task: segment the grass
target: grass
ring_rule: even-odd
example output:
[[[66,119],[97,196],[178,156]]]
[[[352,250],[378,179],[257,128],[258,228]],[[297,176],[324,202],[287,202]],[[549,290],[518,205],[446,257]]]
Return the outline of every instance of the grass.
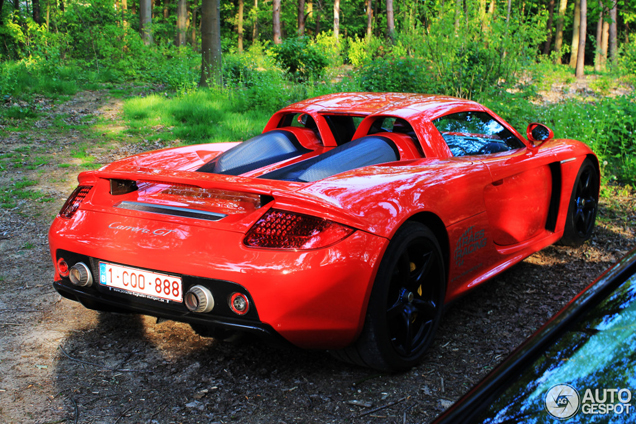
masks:
[[[24,179],[22,180],[15,181],[10,186],[0,187],[0,207],[7,209],[12,209],[18,206],[18,200],[36,200],[42,202],[52,201],[53,199],[49,197],[44,193],[33,190],[28,190],[27,188],[37,185],[39,182],[32,180]]]
[[[124,106],[124,115],[129,127],[127,133],[140,136],[149,141],[160,139],[166,141],[179,140],[186,144],[245,140],[260,133],[270,116],[270,111],[246,110],[242,111],[226,92],[211,90],[201,90],[171,98],[156,94],[141,98],[132,98],[125,101]]]

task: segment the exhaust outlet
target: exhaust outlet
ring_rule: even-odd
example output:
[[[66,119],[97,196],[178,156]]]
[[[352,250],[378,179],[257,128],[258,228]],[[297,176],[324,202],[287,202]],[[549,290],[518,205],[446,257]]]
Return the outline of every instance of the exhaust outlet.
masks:
[[[92,285],[93,281],[92,275],[90,269],[87,265],[82,262],[79,262],[72,266],[69,273],[69,277],[72,283],[77,286],[85,287],[89,287]]]
[[[205,287],[200,285],[197,285],[190,288],[186,293],[184,297],[184,303],[189,311],[199,313],[206,313],[213,310],[215,303],[211,291]]]

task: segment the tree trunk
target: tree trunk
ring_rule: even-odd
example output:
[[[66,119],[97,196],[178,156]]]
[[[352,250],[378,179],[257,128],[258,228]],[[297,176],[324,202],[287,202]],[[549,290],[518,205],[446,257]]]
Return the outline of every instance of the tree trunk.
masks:
[[[123,25],[124,28],[128,27],[128,24],[126,19],[127,5],[127,0],[121,0],[121,17]],[[60,1],[60,5],[62,8],[63,4],[63,1],[61,0]]]
[[[211,84],[216,85],[221,85],[221,36],[220,32],[221,28],[220,15],[220,0],[202,0],[201,13],[202,57],[202,68],[201,79],[199,83],[199,87],[207,87]]]
[[[187,9],[187,0],[177,0],[177,25],[175,42],[176,46],[181,46],[185,45],[186,41],[186,31]]]
[[[456,0],[455,5],[455,18],[454,25],[455,33],[457,36],[459,29],[460,20],[462,8],[462,1],[460,0]]]
[[[319,33],[320,35],[320,24],[321,14],[320,3],[316,15],[316,22],[315,31],[316,37]]]
[[[140,34],[143,40],[144,44],[148,45],[153,43],[152,28],[152,22],[151,15],[152,11],[151,0],[140,0],[139,12],[140,18]]]
[[[163,5],[163,15],[164,21],[167,21],[169,17],[169,12],[170,12],[169,8],[169,4],[170,4],[169,0],[164,0]]]
[[[19,0],[14,0],[14,10],[19,10],[20,6]]]
[[[3,9],[4,0],[0,0],[0,18],[2,15],[2,7]]]
[[[32,0],[32,5],[33,19],[37,24],[41,24],[41,13],[39,0]]]
[[[366,37],[369,41],[372,35],[373,23],[373,0],[367,0],[367,9],[366,13],[367,17],[367,22]]]
[[[306,31],[307,31],[307,27],[308,23],[313,16],[313,1],[311,0],[306,0],[306,10],[304,22]]]
[[[576,68],[578,53],[579,40],[580,28],[580,4],[581,0],[575,0],[573,31],[571,47],[571,52],[569,64],[570,68]]]
[[[191,41],[192,49],[197,52],[197,39],[196,35],[197,21],[197,10],[196,3],[193,2],[192,14],[191,25]]]
[[[62,13],[65,11],[65,7],[64,0],[59,0],[59,9]],[[125,10],[126,0],[123,0],[123,4],[122,9]],[[19,4],[19,0],[15,0],[16,4],[20,5]]]
[[[599,0],[599,16],[597,24],[596,37],[596,44],[594,65],[596,73],[600,71],[602,67],[601,58],[602,32],[603,26],[603,3]]]
[[[252,32],[252,42],[254,42],[258,40],[258,0],[254,0],[254,5],[255,15]]]
[[[393,0],[386,0],[387,25],[387,35],[392,44],[395,40],[395,30],[394,11],[394,7]]]
[[[579,42],[577,55],[576,70],[576,77],[579,78],[584,76],[585,47],[587,26],[587,0],[580,0],[580,17],[579,38]]]
[[[604,70],[606,65],[608,52],[609,24],[610,23],[603,19],[602,32],[601,43],[600,62],[601,70]],[[608,13],[608,9],[604,6],[603,9],[604,15]]]
[[[563,30],[565,13],[567,8],[567,0],[560,0],[557,22],[555,43],[556,61],[557,64],[562,64],[562,59],[561,55],[563,40]]]
[[[298,0],[298,14],[297,18],[298,30],[298,36],[302,38],[305,34],[305,0]]]
[[[281,44],[281,35],[280,16],[280,12],[281,0],[273,0],[273,38],[274,44]]]
[[[511,10],[512,0],[508,0],[507,7],[507,12],[506,23],[509,23],[511,14]],[[566,0],[561,0],[564,1],[568,1]]]
[[[47,32],[50,32],[50,0],[46,0],[46,28]],[[0,7],[0,13],[2,9]]]
[[[333,10],[334,14],[334,22],[333,29],[334,37],[337,43],[339,39],[340,25],[340,19],[339,15],[340,9],[340,0],[334,0],[334,6]]]
[[[552,41],[552,34],[553,20],[555,0],[549,0],[549,17],[547,25],[547,38],[543,50],[543,55],[547,55],[549,54]]]
[[[613,6],[610,10],[610,19],[613,21],[610,23],[609,34],[609,53],[610,61],[613,65],[617,65],[617,1],[613,1]]]
[[[244,18],[244,0],[238,0],[238,22],[237,26],[238,38],[238,51],[243,53],[244,45],[244,28],[243,24]]]

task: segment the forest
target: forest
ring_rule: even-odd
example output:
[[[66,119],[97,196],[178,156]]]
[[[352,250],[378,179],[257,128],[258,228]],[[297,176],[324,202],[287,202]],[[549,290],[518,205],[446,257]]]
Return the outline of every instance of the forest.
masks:
[[[147,129],[152,120],[161,119],[172,128],[170,136],[182,143],[243,140],[260,132],[267,116],[280,107],[311,96],[340,91],[394,91],[444,94],[481,101],[521,130],[531,121],[541,121],[551,126],[558,137],[577,138],[589,144],[606,164],[605,180],[633,184],[636,179],[636,144],[631,136],[636,126],[633,86],[636,82],[636,3],[632,0],[262,0],[138,0],[0,0],[0,93],[2,100],[0,123],[6,131],[38,118],[37,96],[62,100],[81,90],[109,89],[125,97],[124,116],[130,134],[143,134],[146,140],[158,136]],[[142,97],[134,95],[134,86],[151,85],[157,93]],[[539,93],[556,90],[556,99],[547,103]]]

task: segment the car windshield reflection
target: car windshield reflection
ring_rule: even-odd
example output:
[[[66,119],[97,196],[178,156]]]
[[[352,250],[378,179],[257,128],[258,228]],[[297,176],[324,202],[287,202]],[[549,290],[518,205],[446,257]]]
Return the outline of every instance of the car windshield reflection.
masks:
[[[552,418],[546,408],[546,401],[550,401],[550,389],[559,385],[569,385],[579,393],[559,400],[563,409],[569,405],[577,407],[578,413],[574,411],[567,423],[605,422],[608,417],[600,409],[613,405],[612,416],[620,422],[636,422],[636,414],[630,403],[636,384],[636,275],[632,275],[610,296],[590,311],[552,346],[506,391],[484,412],[478,421],[486,423],[504,423],[513,422],[536,423],[551,422]]]

